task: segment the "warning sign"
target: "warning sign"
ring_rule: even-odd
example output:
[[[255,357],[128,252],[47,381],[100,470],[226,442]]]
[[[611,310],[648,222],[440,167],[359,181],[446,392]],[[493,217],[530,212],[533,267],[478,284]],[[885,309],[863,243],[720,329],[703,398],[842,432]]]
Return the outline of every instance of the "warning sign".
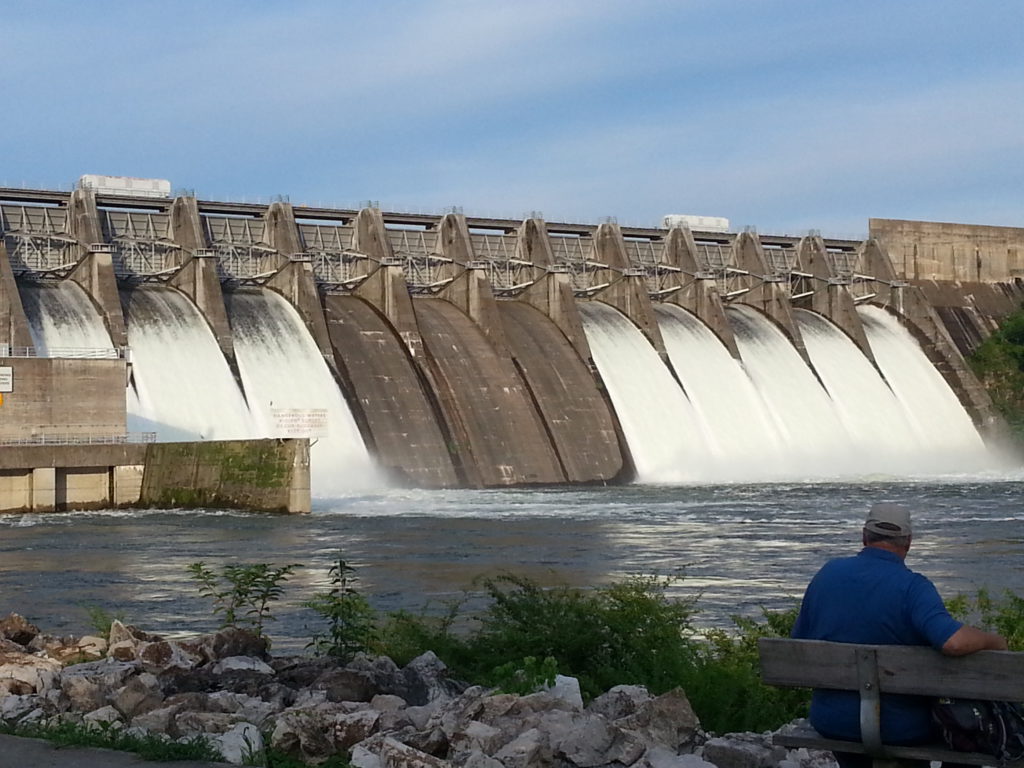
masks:
[[[9,393],[13,392],[13,368],[9,366],[0,366],[0,393]]]
[[[274,436],[286,438],[319,438],[326,437],[328,433],[327,409],[305,409],[273,408],[272,412]]]

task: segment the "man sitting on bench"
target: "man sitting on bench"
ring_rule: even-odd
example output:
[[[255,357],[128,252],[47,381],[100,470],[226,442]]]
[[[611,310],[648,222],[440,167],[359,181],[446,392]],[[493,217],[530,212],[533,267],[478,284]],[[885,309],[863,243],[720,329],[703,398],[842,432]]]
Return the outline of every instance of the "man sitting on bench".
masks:
[[[863,528],[863,549],[855,556],[831,560],[814,576],[805,593],[792,634],[793,638],[868,644],[905,645],[928,645],[947,655],[960,656],[983,650],[1008,650],[1005,638],[958,622],[947,611],[934,585],[924,576],[908,569],[904,562],[911,544],[911,523],[909,509],[897,504],[879,503],[872,506]],[[929,698],[900,695],[883,695],[881,701],[881,742],[894,745],[926,744],[937,740],[937,732],[931,722]],[[859,698],[855,691],[814,690],[809,718],[814,728],[824,737],[860,741]],[[841,768],[871,768],[871,756],[839,752],[834,754]]]

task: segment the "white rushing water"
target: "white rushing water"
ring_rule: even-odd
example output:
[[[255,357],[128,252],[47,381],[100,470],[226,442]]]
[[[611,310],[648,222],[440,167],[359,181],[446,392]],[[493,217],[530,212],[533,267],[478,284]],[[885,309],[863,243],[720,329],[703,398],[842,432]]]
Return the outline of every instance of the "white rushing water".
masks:
[[[750,307],[732,306],[726,310],[746,369],[766,404],[767,409],[782,437],[788,459],[800,478],[853,476],[864,469],[858,466],[851,436],[840,419],[834,404],[810,368],[780,329],[765,316]]]
[[[117,353],[102,317],[81,286],[71,281],[62,281],[58,283],[37,284],[27,283],[18,286],[29,323],[29,327],[35,348],[40,356],[73,357],[116,357]]]
[[[922,444],[924,454],[935,470],[951,472],[970,472],[992,466],[994,459],[985,446],[971,419],[954,393],[907,329],[882,307],[860,306],[858,310],[878,365],[902,408],[907,420]]]
[[[601,302],[581,302],[579,306],[592,355],[607,388],[630,449],[639,481],[660,483],[691,481],[705,477],[714,463],[709,456],[709,442],[688,400],[658,354],[636,326],[617,310]]]
[[[128,421],[130,431],[156,431],[158,441],[244,439],[256,436],[248,409],[232,373],[208,324],[194,304],[182,294],[170,288],[144,286],[131,291],[124,300],[128,338],[133,354],[133,378],[136,390],[128,396]]]
[[[902,406],[876,368],[847,335],[823,316],[809,311],[796,309],[794,313],[806,348],[814,367],[831,398],[839,417],[853,441],[856,468],[866,473],[885,473],[901,475],[925,473],[939,469],[931,464],[926,446],[912,427]]]
[[[775,478],[789,474],[781,435],[772,420],[763,401],[743,367],[705,324],[681,307],[666,304],[654,306],[671,363],[699,419],[705,426],[705,433],[712,436],[711,450],[714,462],[709,479],[754,481]]]
[[[237,362],[249,405],[261,437],[296,436],[303,429],[302,422],[315,430],[311,456],[312,491],[317,494],[339,493],[382,486],[382,481],[367,450],[348,405],[315,342],[294,307],[282,297],[270,290],[256,289],[236,292],[227,296]],[[287,411],[301,422],[289,428],[282,420]]]

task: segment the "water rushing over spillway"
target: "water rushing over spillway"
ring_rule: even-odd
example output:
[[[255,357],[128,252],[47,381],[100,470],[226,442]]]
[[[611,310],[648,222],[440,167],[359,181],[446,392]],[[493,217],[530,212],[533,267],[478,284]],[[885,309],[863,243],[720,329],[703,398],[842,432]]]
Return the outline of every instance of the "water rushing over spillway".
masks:
[[[115,357],[116,353],[101,315],[81,287],[72,281],[39,284],[26,283],[19,286],[19,291],[29,322],[29,328],[37,354],[61,357]]]
[[[651,345],[635,325],[617,310],[601,302],[586,302],[579,305],[592,355],[606,385],[628,443],[640,481],[668,483],[700,479],[704,468],[709,466],[708,440],[702,432],[693,407]]]
[[[133,374],[134,390],[128,394],[128,423],[130,431],[155,432],[159,441],[244,439],[258,436],[244,398],[208,324],[192,302],[182,294],[170,288],[143,286],[128,292],[123,300],[129,344],[133,352]]]
[[[896,318],[880,307],[862,306],[858,310],[878,365],[904,411],[912,429],[922,445],[922,456],[935,471],[974,471],[991,465],[991,457],[969,416],[949,386],[910,333]]]
[[[595,301],[580,305],[593,356],[620,419],[641,482],[743,482],[777,480],[919,476],[980,470],[993,461],[965,410],[911,335],[882,308],[864,308],[862,312],[877,368],[844,332],[820,315],[797,309],[795,313],[811,366],[772,320],[750,307],[735,305],[726,310],[742,360],[735,360],[708,327],[680,307],[664,305],[654,308],[676,379],[638,328],[614,308]]]
[[[382,484],[347,404],[319,349],[296,310],[282,297],[266,289],[252,289],[226,295],[237,363],[257,434],[261,437],[287,436],[282,427],[282,418],[291,412],[320,424],[311,449],[312,491],[319,494],[338,493],[353,489],[378,487]]]

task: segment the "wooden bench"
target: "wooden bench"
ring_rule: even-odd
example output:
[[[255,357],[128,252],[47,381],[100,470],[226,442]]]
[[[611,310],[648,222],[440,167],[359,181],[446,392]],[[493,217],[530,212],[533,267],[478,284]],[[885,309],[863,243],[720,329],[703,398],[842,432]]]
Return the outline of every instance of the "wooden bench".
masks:
[[[791,725],[775,734],[773,743],[790,748],[806,748],[871,755],[875,766],[911,759],[995,766],[1000,762],[994,756],[952,751],[943,744],[912,746],[883,745],[880,738],[879,695],[884,693],[1010,701],[1024,701],[1024,653],[987,651],[961,657],[947,657],[929,647],[885,645],[864,645],[808,640],[762,638],[759,642],[762,681],[775,686],[833,689],[859,692],[862,743],[824,738],[808,725]],[[1004,764],[1024,768],[1024,759]]]

